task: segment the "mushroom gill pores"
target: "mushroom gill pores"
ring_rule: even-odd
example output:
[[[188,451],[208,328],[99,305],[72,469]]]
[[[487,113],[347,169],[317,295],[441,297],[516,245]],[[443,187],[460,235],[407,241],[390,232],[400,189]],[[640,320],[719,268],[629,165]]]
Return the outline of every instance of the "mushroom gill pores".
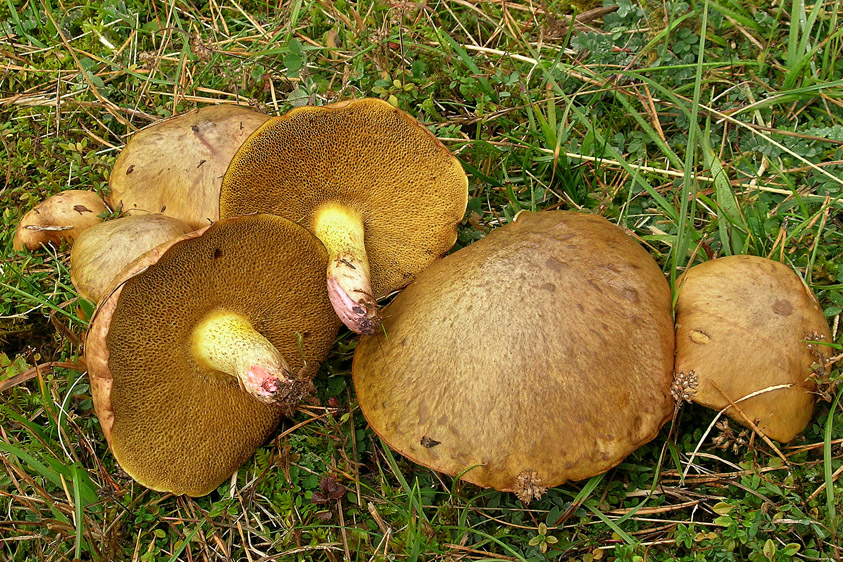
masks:
[[[105,300],[93,322],[86,344],[96,409],[114,456],[126,472],[146,487],[177,494],[206,495],[232,474],[274,430],[281,416],[292,412],[333,343],[339,323],[330,305],[323,281],[327,255],[321,244],[303,228],[278,216],[250,216],[216,222],[204,234],[176,242],[152,265],[132,277]],[[268,401],[269,390],[278,395],[278,403]],[[265,374],[278,369],[275,379]]]
[[[823,313],[810,290],[791,269],[783,264],[765,258],[744,255],[718,258],[690,268],[677,282],[676,323],[676,372],[686,377],[691,373],[698,380],[696,390],[688,396],[692,401],[717,410],[735,404],[751,422],[767,436],[781,442],[789,442],[806,427],[812,417],[816,386],[812,376],[814,368],[822,369],[829,354],[822,342],[831,342],[831,335]],[[744,417],[731,406],[725,413],[743,425],[748,425]],[[743,400],[753,392],[759,395]]]
[[[383,310],[383,333],[361,339],[353,360],[353,378],[360,405],[372,428],[392,447],[418,463],[483,486],[515,492],[527,500],[543,488],[600,474],[619,463],[627,454],[652,439],[674,411],[671,395],[674,341],[669,285],[652,257],[620,229],[601,217],[565,211],[521,213],[516,220],[427,268]]]
[[[338,315],[349,328],[358,333],[375,333],[379,323],[376,300],[408,284],[416,274],[449,250],[456,240],[456,227],[466,211],[468,180],[460,164],[447,148],[415,118],[378,99],[363,99],[317,107],[301,107],[267,122],[242,145],[224,176],[220,199],[220,216],[225,218],[253,212],[275,213],[305,226],[323,242],[329,253],[327,272],[328,291]]]

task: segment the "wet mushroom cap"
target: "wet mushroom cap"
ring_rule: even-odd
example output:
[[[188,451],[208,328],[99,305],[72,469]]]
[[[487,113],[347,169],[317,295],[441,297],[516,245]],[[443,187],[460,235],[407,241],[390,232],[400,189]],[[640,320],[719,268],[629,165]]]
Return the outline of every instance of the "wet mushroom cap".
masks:
[[[832,341],[829,328],[821,309],[810,290],[790,268],[778,262],[754,256],[728,256],[709,261],[691,268],[677,281],[676,324],[676,373],[692,373],[699,379],[697,389],[690,397],[694,402],[719,410],[752,393],[780,385],[788,387],[769,391],[736,404],[766,436],[781,442],[789,442],[806,427],[812,417],[816,386],[812,377],[812,365],[823,366],[830,348],[807,341]],[[745,426],[747,422],[731,407],[726,413]]]
[[[171,239],[176,238],[193,230],[186,224],[176,219],[158,214],[127,216],[100,223],[84,231],[75,242],[71,252],[71,280],[81,297],[98,303],[112,279],[130,263],[145,252]]]
[[[234,154],[249,135],[267,120],[268,116],[245,107],[230,105],[218,105],[199,108],[152,125],[133,136],[116,160],[109,181],[111,190],[110,199],[112,206],[130,214],[163,214],[179,219],[194,228],[200,228],[219,218],[219,191],[223,176]]]
[[[299,223],[313,232],[316,212],[335,201],[360,215],[365,227],[365,244],[371,271],[371,285],[375,297],[379,298],[408,284],[416,274],[451,248],[456,239],[456,226],[464,215],[467,201],[467,178],[458,161],[437,138],[411,116],[378,99],[363,99],[320,107],[300,107],[283,116],[271,119],[246,141],[233,160],[224,178],[220,202],[221,217],[230,217],[252,212],[279,214]]]
[[[529,500],[532,488],[556,486],[568,480],[580,480],[608,470],[637,448],[652,439],[672,413],[673,327],[668,284],[654,260],[620,229],[600,217],[564,211],[521,213],[518,219],[427,268],[383,310],[383,334],[362,338],[354,356],[353,378],[360,405],[372,428],[392,447],[418,463],[483,486],[514,492]]]
[[[104,201],[96,192],[83,190],[66,190],[50,197],[39,203],[24,215],[17,228],[13,242],[14,250],[19,251],[25,248],[31,250],[37,249],[43,244],[59,245],[63,241],[73,242],[77,238],[88,228],[102,221],[99,215],[107,211]]]
[[[196,496],[207,494],[233,473],[272,432],[284,412],[278,406],[261,403],[241,389],[236,378],[204,366],[193,353],[192,336],[195,327],[217,311],[240,314],[282,354],[298,379],[308,384],[333,343],[339,325],[328,300],[324,283],[325,249],[310,233],[290,221],[274,216],[249,216],[213,224],[202,236],[178,242],[162,255],[155,265],[130,278],[123,286],[106,335],[108,364],[110,372],[111,445],[114,456],[126,472],[143,485],[156,490]]]

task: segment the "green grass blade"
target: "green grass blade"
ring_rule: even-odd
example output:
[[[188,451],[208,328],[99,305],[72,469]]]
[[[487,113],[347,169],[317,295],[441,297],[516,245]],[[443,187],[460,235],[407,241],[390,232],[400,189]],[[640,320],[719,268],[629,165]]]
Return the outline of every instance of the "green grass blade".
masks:
[[[62,487],[62,480],[58,473],[44,465],[33,456],[22,449],[11,444],[0,441],[0,451],[14,456],[31,467],[36,472],[52,484],[60,488]]]
[[[696,200],[696,181],[693,176],[696,168],[697,142],[698,123],[703,73],[702,66],[705,56],[705,48],[708,12],[708,3],[704,1],[697,56],[697,66],[695,74],[693,99],[691,104],[689,121],[690,125],[686,147],[683,181],[680,193],[680,201],[676,227],[677,233],[675,245],[672,253],[670,277],[671,286],[674,287],[679,270],[685,266],[691,241],[694,237],[688,232],[694,228],[691,219],[693,215],[693,204]]]
[[[171,556],[167,562],[176,562],[181,554],[187,546],[189,542],[193,539],[198,532],[204,527],[205,523],[203,521],[193,529],[176,548]]]
[[[489,95],[493,100],[497,100],[497,94],[472,58],[464,48],[457,41],[441,28],[437,28],[437,34],[441,42],[448,45],[448,47],[454,51],[462,62],[470,71],[473,75],[477,76],[478,81],[485,93]]]
[[[710,133],[710,118],[708,118],[702,140],[700,144],[704,165],[712,178],[716,204],[719,211],[718,215],[718,227],[721,237],[723,255],[730,255],[734,253],[744,253],[744,247],[745,237],[737,226],[744,223],[739,205],[725,171],[711,144]]]
[[[59,307],[48,300],[38,295],[28,293],[18,288],[3,282],[0,282],[0,286],[22,297],[30,302],[42,305],[78,323],[83,326],[87,326],[87,323],[74,314],[67,311]]]
[[[636,544],[636,540],[631,537],[613,521],[604,514],[596,507],[595,502],[593,500],[585,502],[584,506],[596,516],[625,542],[630,545]]]
[[[72,467],[72,484],[75,514],[76,530],[74,542],[74,547],[75,559],[81,559],[82,548],[84,529],[84,522],[83,503],[81,495],[81,490],[79,473],[79,469],[74,464]]]
[[[826,503],[830,529],[837,529],[837,519],[838,517],[835,500],[834,480],[832,470],[832,439],[834,420],[843,391],[843,388],[840,388],[830,408],[824,431],[823,461],[824,479],[826,490]]]

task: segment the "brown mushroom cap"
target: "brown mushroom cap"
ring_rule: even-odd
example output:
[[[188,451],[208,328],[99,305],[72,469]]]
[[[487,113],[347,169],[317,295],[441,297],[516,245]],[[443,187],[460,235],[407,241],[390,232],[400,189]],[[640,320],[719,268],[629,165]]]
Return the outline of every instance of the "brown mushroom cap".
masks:
[[[383,334],[362,338],[354,356],[353,378],[360,405],[372,428],[391,446],[418,463],[480,485],[517,493],[529,499],[533,487],[558,485],[568,480],[580,480],[608,470],[637,448],[652,439],[672,414],[673,327],[668,283],[652,257],[621,230],[601,217],[562,211],[519,214],[518,219],[427,268],[383,310]]]
[[[411,116],[378,99],[361,99],[320,107],[300,107],[269,121],[247,140],[234,158],[224,178],[220,203],[221,217],[231,217],[256,211],[281,215],[314,231],[314,214],[327,204],[335,202],[351,208],[361,216],[365,229],[365,245],[371,270],[371,287],[377,299],[408,284],[416,274],[445,253],[455,242],[457,225],[464,215],[467,202],[467,178],[458,161],[436,137]]]
[[[193,230],[186,224],[176,219],[158,214],[149,215],[127,216],[100,223],[86,230],[76,241],[71,252],[71,281],[81,296],[94,302],[99,302],[114,277],[135,259],[149,250],[169,240],[176,238]]]
[[[194,228],[199,228],[219,219],[219,193],[222,177],[232,157],[246,138],[270,117],[242,106],[216,105],[194,110],[158,123],[137,133],[127,144],[116,160],[109,182],[111,190],[110,201],[112,206],[130,214],[163,214],[179,219]]]
[[[203,366],[191,352],[192,329],[211,313],[222,310],[240,314],[282,354],[302,384],[309,383],[332,344],[339,324],[328,301],[323,280],[327,254],[318,240],[296,224],[275,216],[249,216],[213,224],[203,235],[175,243],[153,265],[125,281],[110,319],[96,318],[86,350],[94,354],[92,363],[100,367],[105,356],[108,373],[96,373],[103,403],[99,410],[111,418],[110,443],[114,456],[126,472],[143,485],[156,490],[197,496],[209,493],[236,470],[272,432],[284,410],[255,400],[241,389],[236,378]]]
[[[688,269],[678,281],[678,296],[676,304],[676,373],[696,373],[699,385],[691,398],[694,402],[719,410],[748,395],[776,385],[791,385],[786,388],[769,391],[736,404],[766,436],[781,442],[789,442],[806,427],[812,417],[816,386],[812,377],[812,364],[824,365],[828,347],[805,342],[809,340],[831,342],[831,335],[826,320],[811,291],[790,268],[778,262],[754,256],[741,255],[715,259]],[[731,407],[726,413],[740,423],[747,425],[742,417]]]
[[[66,190],[46,199],[25,214],[18,226],[13,242],[14,250],[19,251],[23,249],[34,250],[45,244],[59,245],[64,240],[71,242],[88,228],[102,221],[99,215],[107,211],[106,205],[96,192],[81,190]]]

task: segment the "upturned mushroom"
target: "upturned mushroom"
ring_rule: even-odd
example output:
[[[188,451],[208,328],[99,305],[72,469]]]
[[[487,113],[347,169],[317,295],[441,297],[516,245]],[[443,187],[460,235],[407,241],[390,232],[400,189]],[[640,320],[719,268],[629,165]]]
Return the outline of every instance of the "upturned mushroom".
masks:
[[[149,250],[165,242],[179,237],[194,230],[177,219],[158,214],[127,216],[100,223],[86,230],[76,241],[71,251],[70,261],[71,269],[71,281],[81,296],[96,303],[104,296],[105,290],[116,276],[131,262]]]
[[[19,251],[23,249],[34,250],[46,244],[58,245],[63,241],[72,242],[88,228],[102,221],[101,214],[107,211],[105,204],[98,194],[92,191],[78,190],[67,190],[47,198],[24,215],[17,228],[13,242],[14,250]]]
[[[327,285],[332,304],[343,322],[356,333],[372,334],[380,323],[375,300],[407,285],[419,272],[450,249],[456,240],[456,226],[464,215],[467,202],[467,178],[458,160],[418,120],[378,99],[364,99],[318,107],[302,107],[267,122],[249,138],[235,156],[222,182],[220,206],[222,218],[254,212],[276,213],[309,228],[328,249]]]
[[[219,218],[219,193],[222,177],[233,155],[248,136],[270,117],[242,106],[218,105],[196,109],[153,125],[133,136],[116,160],[109,180],[111,206],[129,214],[163,214],[181,220],[194,229],[205,226]]]
[[[323,275],[328,256],[319,241],[304,229],[278,216],[250,216],[217,222],[200,235],[193,233],[155,249],[129,266],[127,274],[137,272],[111,291],[98,309],[86,339],[86,356],[96,411],[116,461],[133,478],[150,489],[194,496],[207,494],[233,473],[273,431],[282,415],[290,415],[303,395],[310,391],[319,362],[327,355],[340,325],[327,298]]]
[[[517,220],[492,232],[483,239],[429,266],[383,310],[383,333],[361,339],[353,360],[353,378],[359,404],[370,425],[390,446],[417,463],[485,487],[515,492],[526,501],[541,494],[545,488],[599,474],[618,464],[629,453],[654,438],[674,410],[671,394],[674,343],[669,288],[662,272],[650,255],[617,227],[600,217],[563,211],[518,214]]]
[[[769,438],[782,442],[788,442],[803,431],[812,418],[816,387],[814,375],[824,368],[829,354],[822,342],[831,342],[831,336],[827,322],[811,291],[791,269],[779,262],[754,256],[741,255],[718,258],[690,268],[677,280],[676,323],[676,373],[690,388],[678,389],[694,402],[717,410],[728,408],[725,413],[746,427],[754,426]]]

